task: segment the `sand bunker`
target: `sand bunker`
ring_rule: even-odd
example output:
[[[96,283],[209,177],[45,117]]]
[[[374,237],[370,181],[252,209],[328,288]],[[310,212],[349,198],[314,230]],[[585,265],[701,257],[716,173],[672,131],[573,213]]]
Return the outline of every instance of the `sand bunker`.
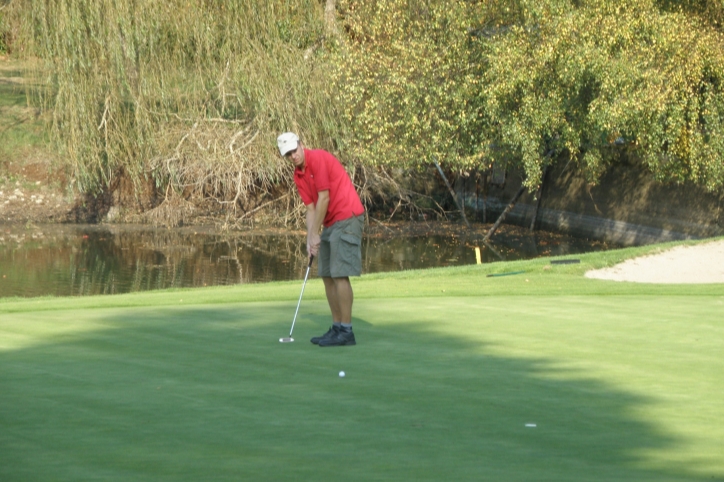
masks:
[[[591,278],[608,280],[650,283],[724,283],[724,240],[692,246],[678,246],[662,253],[631,259],[609,268],[589,271],[584,276]]]

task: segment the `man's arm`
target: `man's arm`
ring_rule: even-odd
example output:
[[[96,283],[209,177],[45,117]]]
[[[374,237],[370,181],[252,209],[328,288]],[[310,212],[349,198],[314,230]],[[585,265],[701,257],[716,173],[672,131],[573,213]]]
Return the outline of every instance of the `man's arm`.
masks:
[[[320,236],[320,232],[324,219],[326,215],[329,203],[329,190],[319,191],[319,196],[316,205],[313,203],[307,205],[306,222],[307,230],[307,254],[316,256],[321,242]]]

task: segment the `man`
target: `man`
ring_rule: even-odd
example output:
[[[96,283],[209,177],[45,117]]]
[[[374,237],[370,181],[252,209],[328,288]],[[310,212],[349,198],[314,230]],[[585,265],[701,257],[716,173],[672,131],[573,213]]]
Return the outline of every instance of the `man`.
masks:
[[[355,345],[356,341],[352,328],[353,291],[348,277],[361,275],[361,244],[364,221],[364,208],[349,176],[339,161],[328,151],[306,149],[294,133],[288,132],[280,135],[277,140],[280,154],[291,161],[295,167],[294,180],[299,194],[306,207],[307,254],[317,258],[319,276],[323,279],[326,295],[331,312],[333,324],[324,335],[312,338],[311,342],[321,347]]]

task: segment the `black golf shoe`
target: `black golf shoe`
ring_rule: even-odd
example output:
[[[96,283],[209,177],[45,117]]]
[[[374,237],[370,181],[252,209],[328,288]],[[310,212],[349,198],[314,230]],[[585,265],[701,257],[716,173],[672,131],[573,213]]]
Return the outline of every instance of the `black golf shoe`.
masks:
[[[310,342],[314,344],[319,344],[321,340],[327,339],[334,335],[334,334],[340,329],[333,325],[332,325],[326,333],[320,336],[314,337],[310,339]]]
[[[355,345],[356,343],[354,334],[351,328],[346,329],[344,328],[338,328],[332,335],[326,338],[322,338],[318,343],[318,346],[322,347]]]

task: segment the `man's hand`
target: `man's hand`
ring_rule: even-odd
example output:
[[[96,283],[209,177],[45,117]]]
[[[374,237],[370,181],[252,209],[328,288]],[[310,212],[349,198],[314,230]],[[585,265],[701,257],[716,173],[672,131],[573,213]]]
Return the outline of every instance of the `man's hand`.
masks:
[[[319,191],[319,196],[316,204],[311,204],[307,205],[306,223],[307,225],[307,253],[311,256],[317,256],[321,241],[320,232],[327,210],[329,203],[329,190]]]
[[[321,243],[321,238],[319,234],[315,233],[310,233],[307,238],[307,252],[309,256],[318,256],[319,247]]]

